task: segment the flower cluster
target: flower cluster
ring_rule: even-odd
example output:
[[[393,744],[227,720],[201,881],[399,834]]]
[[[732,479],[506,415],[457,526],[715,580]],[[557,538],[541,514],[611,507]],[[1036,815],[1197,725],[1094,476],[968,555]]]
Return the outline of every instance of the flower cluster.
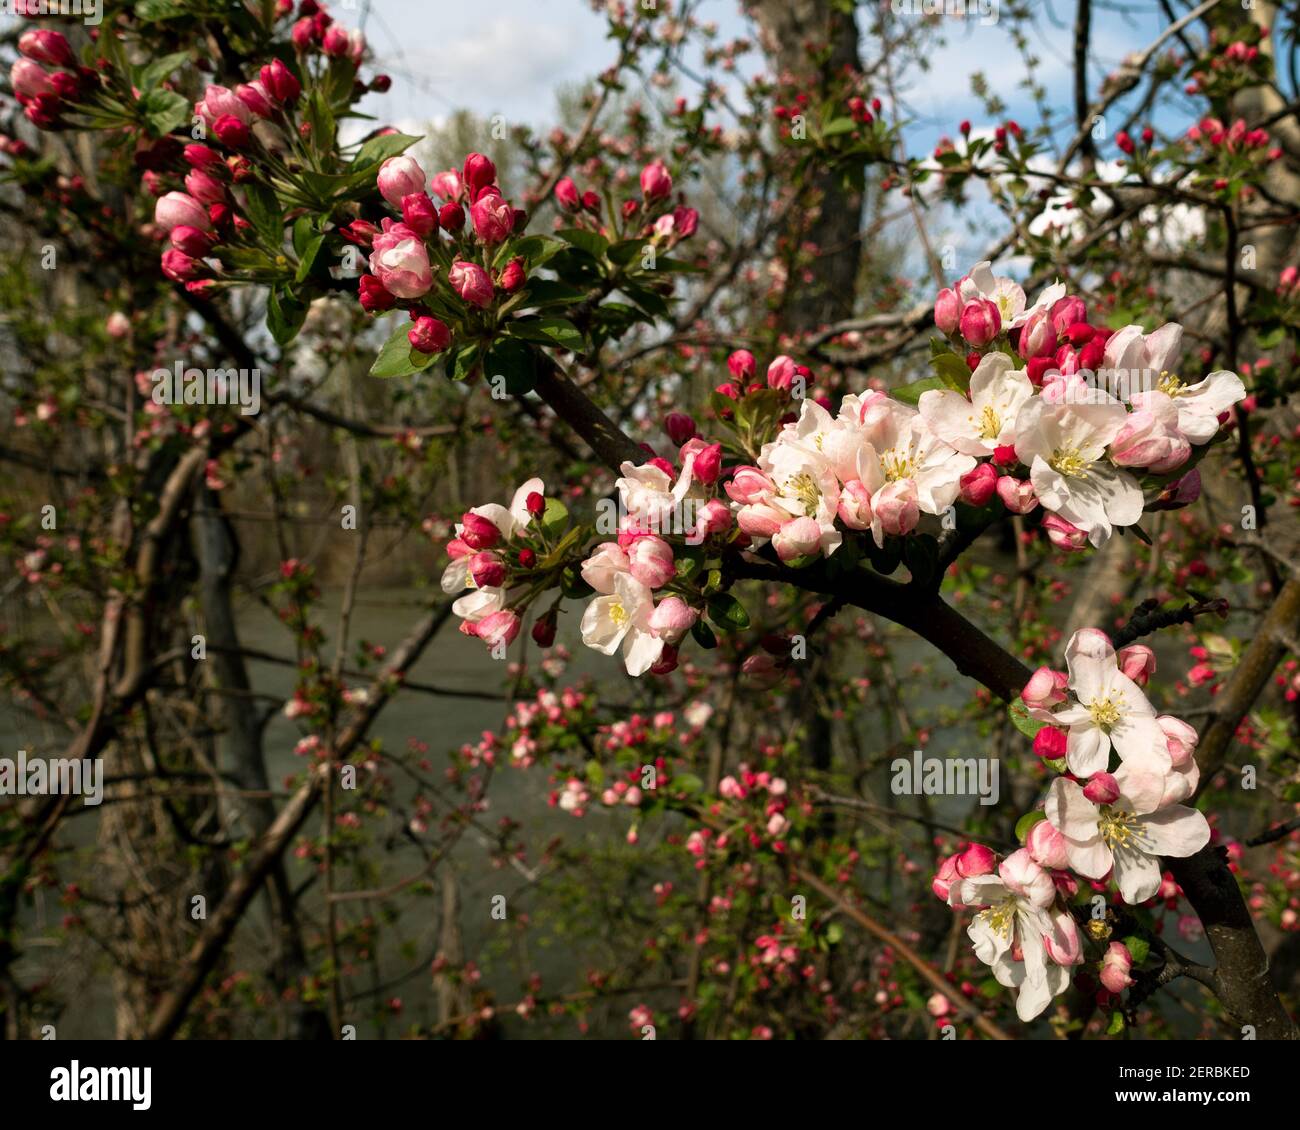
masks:
[[[1085,962],[1085,945],[1070,909],[1084,879],[1094,884],[1113,880],[1124,903],[1137,906],[1160,893],[1164,884],[1159,857],[1189,857],[1210,842],[1210,828],[1202,813],[1183,804],[1196,790],[1200,774],[1193,756],[1197,731],[1177,718],[1157,715],[1140,687],[1156,669],[1151,650],[1139,644],[1116,653],[1108,637],[1097,629],[1081,629],[1070,640],[1065,651],[1067,672],[1040,667],[1020,695],[1028,716],[1044,724],[1034,738],[1034,751],[1061,774],[1049,786],[1042,808],[1019,824],[1023,846],[1000,861],[989,848],[974,844],[942,861],[933,883],[934,893],[955,908],[979,908],[968,931],[979,959],[990,965],[999,983],[1017,990],[1017,1012],[1024,1021],[1036,1017],[1068,986],[1071,968]],[[1109,993],[1126,988],[1132,956],[1126,946],[1113,942],[1099,955],[1099,979]],[[1089,932],[1089,941],[1105,941],[1105,936]]]
[[[544,485],[541,479],[530,479],[517,489],[508,508],[494,502],[469,509],[455,527],[455,536],[447,546],[452,559],[441,577],[441,587],[447,595],[472,590],[454,601],[453,612],[462,619],[461,632],[482,639],[490,649],[509,645],[518,636],[522,622],[515,606],[524,591],[519,579],[537,563],[539,549],[545,549],[545,534],[535,520],[545,512]],[[554,619],[550,620],[549,639],[534,628],[534,638],[545,646],[554,640]]]

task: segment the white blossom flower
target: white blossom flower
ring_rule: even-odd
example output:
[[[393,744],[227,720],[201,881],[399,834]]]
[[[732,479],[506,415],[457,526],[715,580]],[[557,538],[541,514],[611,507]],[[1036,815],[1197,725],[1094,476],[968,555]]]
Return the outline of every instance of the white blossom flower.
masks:
[[[1101,879],[1113,870],[1122,898],[1129,904],[1138,904],[1156,895],[1163,876],[1159,856],[1179,858],[1193,855],[1208,843],[1211,829],[1202,813],[1178,804],[1163,805],[1169,775],[1124,764],[1113,774],[1120,794],[1112,804],[1097,805],[1086,797],[1080,784],[1059,777],[1051,784],[1045,804],[1046,817],[1063,835],[1071,868],[1086,878]]]
[[[664,640],[655,635],[649,623],[654,606],[651,590],[628,573],[617,573],[614,577],[614,590],[612,594],[599,596],[588,605],[581,622],[582,639],[585,644],[606,655],[612,655],[621,645],[626,670],[631,675],[639,677],[658,662],[664,647]]]
[[[1164,774],[1172,764],[1166,736],[1156,720],[1156,712],[1137,683],[1119,670],[1115,651],[1105,634],[1095,629],[1083,629],[1073,634],[1064,652],[1070,677],[1067,685],[1078,701],[1056,712],[1051,719],[1057,725],[1068,727],[1066,762],[1071,773],[1084,778],[1107,770],[1112,747],[1123,762]]]
[[[976,460],[969,455],[962,454],[936,435],[916,411],[908,409],[896,413],[882,424],[877,434],[877,445],[867,444],[858,454],[858,477],[873,495],[889,484],[904,484],[915,493],[915,503],[920,512],[936,515],[941,514],[955,501],[960,488],[960,478],[974,468]],[[874,514],[871,527],[877,545],[883,545],[884,528],[879,514]]]
[[[1014,360],[1005,353],[995,352],[984,356],[970,377],[969,398],[955,391],[933,389],[922,393],[918,404],[921,415],[934,433],[958,451],[974,457],[992,455],[996,448],[1014,444],[1016,418],[1020,408],[1033,394],[1033,386],[1025,372],[1016,370]]]
[[[1023,289],[1011,279],[1007,277],[994,276],[990,261],[983,261],[972,267],[969,275],[960,282],[958,292],[964,303],[980,298],[993,302],[998,308],[1003,330],[1010,329],[1025,309],[1026,297]]]
[[[1017,990],[1017,1015],[1026,1022],[1040,1014],[1068,985],[1070,977],[1068,969],[1049,960],[1046,939],[1066,932],[1059,916],[1050,912],[1057,894],[1051,877],[1022,847],[1000,863],[997,873],[964,879],[952,885],[949,896],[950,905],[983,907],[974,917],[967,931],[979,959],[989,965],[1000,984]],[[1069,939],[1062,935],[1053,942],[1059,952],[1070,948]]]
[[[545,490],[543,479],[531,478],[517,488],[508,508],[496,503],[490,503],[470,508],[469,512],[487,519],[500,530],[503,541],[507,540],[530,522],[532,518],[527,509],[527,498],[534,493],[544,496]],[[469,554],[452,559],[441,576],[441,589],[449,595],[476,586],[468,568]],[[455,523],[455,535],[459,537],[463,528],[463,523]],[[479,608],[483,602],[475,602],[468,607]],[[457,610],[456,614],[463,619],[470,618]],[[482,613],[499,610],[500,604]]]
[[[1054,512],[1088,534],[1089,541],[1096,547],[1108,540],[1114,526],[1132,526],[1142,517],[1143,494],[1136,480],[1105,458],[1106,449],[1128,416],[1123,405],[1104,391],[1093,389],[1087,403],[1075,403],[1071,397],[1052,402],[1040,396],[1027,400],[1018,411],[1015,426],[1017,457],[1030,468],[1030,478],[1036,494],[1046,510]]]

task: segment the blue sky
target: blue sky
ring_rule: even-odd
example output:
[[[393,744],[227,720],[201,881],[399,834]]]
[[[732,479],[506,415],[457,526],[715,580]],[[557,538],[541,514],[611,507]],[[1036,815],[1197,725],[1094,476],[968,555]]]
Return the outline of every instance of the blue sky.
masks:
[[[604,37],[604,21],[587,0],[498,0],[481,5],[430,0],[353,0],[335,9],[349,25],[362,21],[380,66],[394,76],[393,90],[382,99],[371,99],[370,112],[402,123],[442,117],[458,106],[542,127],[552,122],[556,87],[589,79],[613,60],[613,44]],[[1011,49],[1005,27],[983,25],[975,18],[951,21],[947,45],[935,54],[929,75],[915,77],[905,97],[916,119],[915,145],[926,148],[964,116],[981,123],[970,89],[971,74],[982,69],[1015,115],[1029,120],[1032,110],[1018,84],[1025,74],[1021,58]],[[1033,45],[1042,62],[1038,73],[1054,106],[1072,106],[1070,57],[1075,4],[1070,0],[1037,0]],[[1094,84],[1129,52],[1145,48],[1163,24],[1157,0],[1136,0],[1134,17],[1099,8],[1094,16],[1093,39],[1097,67],[1090,77]],[[698,8],[702,18],[717,22],[723,39],[747,33],[749,25],[736,0],[707,0]]]

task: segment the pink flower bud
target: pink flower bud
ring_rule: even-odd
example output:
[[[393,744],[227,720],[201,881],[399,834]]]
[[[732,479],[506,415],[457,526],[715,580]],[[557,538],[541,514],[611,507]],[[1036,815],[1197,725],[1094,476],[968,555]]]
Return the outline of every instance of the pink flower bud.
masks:
[[[1179,768],[1191,761],[1199,739],[1197,731],[1184,721],[1171,716],[1157,716],[1156,721],[1166,738],[1167,748],[1173,767]]]
[[[462,172],[462,180],[471,201],[476,200],[481,190],[495,182],[497,174],[496,167],[490,159],[480,153],[471,153],[466,159]]]
[[[1001,318],[997,305],[986,299],[975,299],[965,304],[962,309],[959,323],[961,335],[967,343],[977,348],[990,344],[1001,330]]]
[[[475,201],[470,210],[471,218],[476,234],[483,243],[493,245],[504,241],[512,233],[515,223],[515,211],[511,204],[499,196],[486,194]]]
[[[233,91],[216,84],[207,87],[202,98],[195,106],[195,110],[209,128],[215,129],[216,124],[223,117],[232,117],[244,125],[251,124],[253,114]]]
[[[796,371],[795,362],[788,356],[780,355],[771,362],[767,370],[766,379],[769,387],[782,390],[788,390],[792,387]]]
[[[449,170],[435,174],[431,179],[430,184],[431,191],[445,202],[451,202],[456,200],[461,196],[462,184],[459,171]]]
[[[642,168],[640,176],[640,183],[643,195],[648,200],[656,200],[666,197],[671,193],[673,184],[671,176],[662,161],[656,161]]]
[[[957,874],[963,878],[974,878],[992,873],[996,866],[996,854],[985,845],[971,843],[955,855],[954,862]]]
[[[330,58],[342,58],[349,54],[350,43],[347,30],[340,25],[334,24],[327,28],[321,42],[322,52]]]
[[[932,881],[931,886],[933,893],[942,900],[948,902],[951,888],[961,878],[956,869],[956,854],[942,860]]]
[[[235,89],[235,94],[246,107],[256,116],[262,118],[270,118],[274,112],[274,106],[264,86],[258,79],[252,83],[238,85]]]
[[[463,208],[457,203],[451,202],[443,205],[437,212],[441,229],[449,233],[458,232],[464,227],[465,215]]]
[[[997,494],[1010,513],[1022,515],[1030,512],[1038,506],[1039,501],[1029,480],[1018,480],[1011,476],[1001,476],[997,481],[996,486]]]
[[[574,181],[568,177],[563,177],[557,183],[554,190],[554,194],[557,202],[564,211],[576,212],[581,209],[581,197]]]
[[[730,372],[735,379],[743,382],[752,379],[756,372],[756,360],[749,350],[741,349],[731,353],[727,359],[727,365]]]
[[[474,584],[480,587],[489,587],[500,586],[506,578],[506,570],[504,564],[496,554],[486,551],[473,554],[468,558],[467,565]]]
[[[213,132],[217,139],[226,147],[232,149],[241,149],[247,147],[251,138],[249,127],[246,123],[234,115],[227,114],[218,118],[212,127]]]
[[[700,445],[694,452],[692,471],[693,477],[706,486],[715,483],[721,471],[722,449],[721,443],[703,444],[699,439],[692,439],[682,450],[682,462],[685,463],[686,449],[692,442]]]
[[[1040,866],[1053,870],[1059,870],[1068,867],[1068,858],[1065,839],[1061,832],[1047,820],[1043,819],[1032,825],[1027,835],[1025,845],[1031,856]]]
[[[498,280],[498,285],[501,290],[508,294],[518,291],[527,282],[527,276],[523,258],[516,257],[511,259],[502,271]]]
[[[47,29],[25,31],[18,39],[18,48],[21,54],[34,61],[57,66],[69,66],[75,64],[76,60],[68,39],[59,31]]]
[[[425,354],[434,354],[446,350],[451,343],[451,330],[440,320],[427,315],[417,319],[407,336],[413,349]]]
[[[185,225],[205,232],[213,230],[207,211],[200,202],[185,193],[177,192],[169,192],[157,200],[155,207],[155,223],[165,231],[169,232],[179,225]]]
[[[205,168],[194,168],[185,176],[185,186],[188,193],[196,200],[205,205],[226,202],[227,194],[225,184]]]
[[[1119,994],[1134,983],[1130,975],[1132,965],[1132,955],[1125,945],[1118,941],[1111,941],[1102,960],[1100,975],[1100,980],[1108,992]]]
[[[698,619],[698,613],[678,596],[668,596],[656,606],[649,619],[649,626],[655,635],[674,645],[680,642]]]
[[[173,248],[164,251],[161,257],[161,268],[164,275],[175,282],[190,282],[201,278],[205,270],[204,264],[177,249]]]
[[[651,535],[635,539],[627,553],[630,571],[634,578],[652,589],[659,589],[675,576],[675,563],[672,548],[667,542],[656,536]]]
[[[1056,334],[1064,334],[1070,326],[1087,321],[1086,305],[1082,299],[1075,296],[1068,296],[1057,300],[1051,308],[1050,313],[1052,327]]]
[[[1141,686],[1145,686],[1156,669],[1156,658],[1151,648],[1141,644],[1134,644],[1120,650],[1116,658],[1120,671]]]
[[[988,504],[996,491],[999,478],[996,468],[990,462],[982,462],[959,479],[959,491],[958,498],[963,502],[976,507],[983,507]]]
[[[492,304],[494,293],[491,280],[483,269],[477,264],[457,259],[449,270],[448,278],[450,285],[462,299],[482,309]]]
[[[955,291],[949,288],[943,288],[937,295],[934,307],[934,319],[936,326],[944,335],[951,335],[958,327],[962,310],[961,299]]]
[[[781,560],[788,561],[819,552],[822,534],[821,528],[816,521],[808,517],[800,517],[784,522],[772,537],[772,544]]]
[[[1111,805],[1119,798],[1120,792],[1116,778],[1108,772],[1098,772],[1091,777],[1083,790],[1084,797],[1098,805]]]
[[[760,502],[753,504],[743,505],[736,513],[737,524],[744,533],[753,539],[770,539],[778,532],[789,517],[786,512]]]
[[[383,198],[394,208],[401,208],[404,196],[424,192],[425,178],[424,171],[415,159],[406,155],[398,155],[387,160],[381,165],[377,175],[377,185]]]
[[[1149,409],[1144,406],[1130,413],[1110,444],[1110,456],[1118,466],[1149,469],[1153,474],[1165,474],[1182,465],[1190,457],[1191,445],[1187,438],[1179,431],[1177,423],[1178,409],[1171,401],[1163,400],[1160,407]]]
[[[213,237],[209,234],[189,225],[179,225],[172,229],[170,236],[172,246],[189,256],[193,258],[202,258],[207,256],[213,247]]]
[[[505,609],[490,613],[474,625],[474,634],[491,649],[501,646],[509,646],[518,636],[521,626],[521,619],[513,610]]]
[[[395,296],[385,288],[378,278],[371,275],[363,275],[359,281],[359,299],[362,309],[369,313],[382,312],[393,308],[397,300]]]
[[[383,231],[374,237],[369,262],[370,269],[388,291],[399,298],[419,298],[430,290],[433,282],[428,253],[421,236],[403,224],[394,222],[387,218],[382,221]]]
[[[1041,665],[1034,673],[1021,693],[1021,699],[1028,706],[1048,709],[1066,701],[1066,688],[1068,684],[1068,674]]]
[[[400,204],[403,224],[422,238],[437,231],[439,225],[437,210],[428,194],[423,192],[415,192],[402,197]]]
[[[280,59],[273,59],[272,62],[262,67],[259,73],[259,77],[264,89],[278,102],[283,103],[290,102],[297,98],[301,91],[301,84],[291,70]]]
[[[872,498],[873,515],[880,523],[884,533],[894,535],[906,534],[915,528],[919,520],[919,511],[917,487],[913,479],[900,479],[886,484],[877,491]]]
[[[1068,736],[1065,731],[1049,725],[1040,729],[1033,740],[1032,748],[1035,755],[1046,761],[1056,761],[1066,756],[1068,741]]]
[[[852,479],[843,484],[837,509],[838,516],[849,529],[864,530],[870,528],[873,516],[870,490],[859,479]]]
[[[664,426],[666,432],[674,445],[680,446],[695,437],[697,428],[695,421],[690,415],[679,412],[671,412],[665,417]]]
[[[705,538],[716,534],[723,533],[730,529],[733,523],[732,513],[728,506],[719,499],[710,499],[700,508],[694,532],[696,538]]]
[[[1082,940],[1077,926],[1073,918],[1067,914],[1063,914],[1058,917],[1054,916],[1055,929],[1044,936],[1044,945],[1050,960],[1060,966],[1070,966],[1082,963],[1083,959]]]
[[[730,480],[724,484],[724,490],[731,499],[743,505],[759,503],[775,494],[775,486],[771,479],[757,468],[750,466],[741,466],[735,470]]]
[[[459,538],[475,550],[489,549],[498,544],[502,536],[501,530],[490,520],[469,510],[462,516]]]
[[[1049,312],[1039,311],[1031,316],[1021,328],[1018,344],[1018,352],[1026,361],[1051,358],[1055,354],[1058,343],[1057,331],[1053,328]]]
[[[1051,542],[1056,548],[1069,552],[1082,551],[1088,544],[1087,533],[1056,514],[1050,513],[1043,518],[1042,526]]]
[[[751,684],[761,689],[767,689],[775,686],[782,681],[788,667],[766,652],[759,652],[749,656],[743,663],[741,669],[743,674]]]

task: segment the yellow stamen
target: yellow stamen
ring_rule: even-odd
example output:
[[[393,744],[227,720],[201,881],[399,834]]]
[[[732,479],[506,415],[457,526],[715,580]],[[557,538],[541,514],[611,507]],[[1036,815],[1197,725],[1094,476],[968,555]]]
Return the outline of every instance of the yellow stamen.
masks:
[[[1000,418],[992,406],[985,406],[980,414],[979,431],[980,438],[987,440],[992,440],[997,438],[1001,430],[1001,422]]]
[[[1099,833],[1106,846],[1112,850],[1131,848],[1141,842],[1141,835],[1135,814],[1108,806],[1102,806],[1098,822]]]
[[[621,627],[628,622],[629,617],[624,607],[621,602],[614,602],[610,607],[609,612],[610,618],[616,627]]]
[[[1059,473],[1069,478],[1080,478],[1086,476],[1088,469],[1091,465],[1090,461],[1085,460],[1077,447],[1064,447],[1057,450],[1048,461],[1049,465]]]
[[[802,472],[787,479],[785,488],[788,495],[798,499],[808,517],[816,517],[821,498],[821,494],[812,476],[806,472]]]

